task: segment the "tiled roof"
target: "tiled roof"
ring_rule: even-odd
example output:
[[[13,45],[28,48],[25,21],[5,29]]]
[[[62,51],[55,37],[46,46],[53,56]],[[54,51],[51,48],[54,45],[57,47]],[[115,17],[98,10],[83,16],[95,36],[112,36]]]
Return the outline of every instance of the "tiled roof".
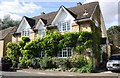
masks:
[[[9,33],[16,31],[17,27],[11,27],[4,29],[0,31],[0,40],[5,38]]]
[[[85,4],[81,5],[78,5],[74,7],[68,8],[66,8],[67,11],[74,17],[76,18],[74,19],[79,19],[92,17],[91,16],[96,6],[97,4],[98,6],[98,2],[92,2],[90,3]],[[49,12],[51,13],[44,14],[37,16],[33,17],[32,19],[36,20],[35,21],[35,25],[37,23],[39,19],[42,19],[43,21],[46,25],[50,25],[56,15],[58,11],[53,11],[55,12]],[[86,11],[88,14],[89,15],[84,16],[83,14],[85,13],[85,9]]]
[[[45,21],[42,22],[45,22],[46,26],[47,25],[51,24],[52,20],[53,20],[57,13],[57,11],[49,13],[45,14],[41,14],[43,15],[33,17],[33,18],[36,22],[37,23],[38,22],[40,18]]]
[[[29,18],[25,16],[24,16],[27,21],[32,28],[35,24],[35,20],[31,18]]]

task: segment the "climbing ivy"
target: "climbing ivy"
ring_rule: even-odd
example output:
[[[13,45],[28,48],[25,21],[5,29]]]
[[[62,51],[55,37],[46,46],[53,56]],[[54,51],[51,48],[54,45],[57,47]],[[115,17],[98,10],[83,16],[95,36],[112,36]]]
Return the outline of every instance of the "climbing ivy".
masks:
[[[100,53],[101,49],[100,47],[101,41],[100,43],[101,39],[102,36],[100,27],[96,27],[95,24],[92,24],[92,37],[93,35],[92,40],[93,40],[92,44],[92,48],[94,56],[98,61],[100,61],[101,51]]]

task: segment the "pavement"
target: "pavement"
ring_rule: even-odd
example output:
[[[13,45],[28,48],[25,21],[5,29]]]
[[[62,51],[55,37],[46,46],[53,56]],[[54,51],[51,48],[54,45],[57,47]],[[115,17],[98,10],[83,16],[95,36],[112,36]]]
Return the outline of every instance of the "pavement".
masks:
[[[31,74],[29,73],[36,74],[42,76],[118,76],[120,73],[114,73],[110,71],[102,71],[98,73],[80,73],[76,72],[78,73],[74,72],[70,72],[58,71],[45,70],[41,70],[27,69],[23,69],[21,70],[17,70],[17,72],[27,73]]]

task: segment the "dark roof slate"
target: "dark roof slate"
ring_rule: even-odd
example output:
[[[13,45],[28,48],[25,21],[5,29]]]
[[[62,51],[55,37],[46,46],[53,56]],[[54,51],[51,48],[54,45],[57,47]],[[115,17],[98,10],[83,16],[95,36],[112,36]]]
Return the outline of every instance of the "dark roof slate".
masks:
[[[25,16],[24,16],[27,21],[31,27],[34,27],[35,23],[35,20],[31,18],[29,18]]]

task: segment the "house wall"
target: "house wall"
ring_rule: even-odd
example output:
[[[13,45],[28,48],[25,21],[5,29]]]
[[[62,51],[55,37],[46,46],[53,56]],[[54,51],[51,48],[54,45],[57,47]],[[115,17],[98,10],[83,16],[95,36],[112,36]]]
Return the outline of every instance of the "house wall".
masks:
[[[3,49],[4,45],[2,44],[4,44],[4,40],[1,40],[0,43],[0,58],[3,57]]]
[[[35,34],[33,30],[31,30],[30,33],[30,37],[28,37],[32,40],[35,40]]]
[[[12,42],[12,34],[9,33],[4,39],[4,43],[3,52],[3,56],[6,56],[7,54],[6,49],[7,51],[7,47],[6,47],[9,42]]]
[[[12,42],[16,43],[21,40],[21,34],[13,34],[12,37]]]
[[[58,26],[58,30],[59,28],[58,23],[68,21],[70,21],[71,30],[70,31],[72,30],[72,23],[76,23],[74,22],[74,18],[72,16],[62,9],[60,14],[58,16],[53,24],[53,25]]]
[[[19,33],[23,31],[23,30],[30,29],[31,28],[26,19],[24,17],[22,21],[20,24],[18,30],[17,28],[17,33]]]
[[[79,32],[79,25],[76,23],[72,23],[72,32]]]
[[[18,43],[16,42],[21,41],[21,34],[16,34],[18,35],[13,34],[12,37],[12,42]],[[34,30],[30,30],[30,34],[29,38],[32,40],[35,40],[38,35],[38,33],[33,31]]]
[[[91,26],[91,25],[90,21],[88,21],[80,23],[80,31],[86,31],[91,32],[92,31]]]

